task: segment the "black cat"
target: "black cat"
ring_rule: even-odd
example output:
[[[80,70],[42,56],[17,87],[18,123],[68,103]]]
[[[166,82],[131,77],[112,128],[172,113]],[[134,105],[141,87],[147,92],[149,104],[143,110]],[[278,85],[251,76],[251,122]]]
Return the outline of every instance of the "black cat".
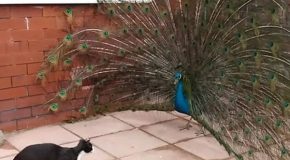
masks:
[[[79,155],[83,150],[86,154],[87,153],[91,152],[93,148],[92,145],[89,140],[85,140],[81,139],[76,147],[70,148],[62,147],[58,145],[49,143],[32,145],[25,148],[18,154],[16,156],[13,160],[77,160]]]

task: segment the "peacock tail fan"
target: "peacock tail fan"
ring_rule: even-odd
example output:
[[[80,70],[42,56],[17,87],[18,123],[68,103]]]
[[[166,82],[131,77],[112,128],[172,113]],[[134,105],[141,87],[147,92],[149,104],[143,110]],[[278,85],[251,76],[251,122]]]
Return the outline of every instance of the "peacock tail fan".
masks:
[[[65,99],[67,92],[71,92],[80,87],[88,84],[93,88],[88,100],[88,105],[100,106],[105,103],[105,108],[110,110],[111,104],[116,104],[118,110],[153,110],[170,110],[174,109],[171,104],[175,96],[174,74],[181,68],[188,80],[190,89],[185,88],[186,93],[190,92],[191,97],[192,117],[205,127],[225,148],[228,152],[239,160],[246,159],[289,159],[289,143],[290,87],[290,79],[289,75],[290,67],[290,54],[289,49],[290,32],[286,17],[287,9],[287,2],[282,0],[154,0],[144,3],[106,3],[106,1],[98,5],[98,11],[105,15],[110,23],[110,27],[101,28],[95,27],[80,29],[66,36],[63,40],[47,57],[42,69],[36,76],[40,79],[46,79],[53,70],[58,67],[70,71],[71,75],[70,83],[49,102]],[[102,99],[102,95],[107,95]]]

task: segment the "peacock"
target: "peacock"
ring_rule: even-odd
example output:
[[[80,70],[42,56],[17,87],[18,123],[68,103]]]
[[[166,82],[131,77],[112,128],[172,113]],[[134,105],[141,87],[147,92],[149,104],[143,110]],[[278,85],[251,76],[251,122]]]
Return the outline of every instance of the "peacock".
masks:
[[[66,100],[69,94],[79,90],[84,86],[90,87],[90,91],[85,105],[80,107],[80,112],[85,113],[89,110],[99,113],[111,111],[134,110],[142,110],[177,111],[188,115],[203,127],[224,147],[227,152],[238,160],[251,159],[268,159],[272,160],[285,159],[290,159],[290,123],[288,119],[290,115],[290,33],[287,16],[287,6],[289,2],[284,0],[154,0],[132,3],[119,1],[123,3],[106,3],[111,1],[102,0],[95,8],[96,12],[105,16],[110,26],[98,27],[93,25],[82,28],[74,28],[46,57],[42,67],[37,74],[37,78],[44,82],[48,79],[50,73],[58,71],[70,74],[70,78],[63,84],[61,90],[48,102],[50,111],[56,111],[61,105],[61,101]],[[69,8],[65,11],[69,23],[73,22],[73,10]]]

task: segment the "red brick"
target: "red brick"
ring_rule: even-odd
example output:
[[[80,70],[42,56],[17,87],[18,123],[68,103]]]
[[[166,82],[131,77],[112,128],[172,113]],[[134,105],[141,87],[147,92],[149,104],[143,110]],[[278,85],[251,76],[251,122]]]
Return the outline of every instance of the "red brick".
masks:
[[[45,94],[55,92],[59,91],[58,90],[57,83],[49,83],[44,86],[40,85],[36,85],[30,86],[28,87],[28,91],[29,95],[34,95]]]
[[[2,111],[14,109],[15,107],[15,100],[13,99],[9,99],[11,100],[4,100],[0,101],[0,113]]]
[[[0,54],[6,54],[7,53],[6,50],[6,43],[0,43]]]
[[[45,6],[43,9],[43,16],[60,16],[64,15],[64,10],[65,12],[66,7],[58,6]],[[82,16],[93,15],[96,8],[92,5],[93,6],[81,6],[79,5],[76,7],[71,8],[73,9],[73,15],[78,16]]]
[[[87,89],[89,90],[80,90],[76,91],[75,96],[75,98],[84,98],[88,97],[89,94],[91,90]]]
[[[8,88],[11,87],[11,78],[10,77],[8,78],[0,78],[0,89]]]
[[[67,16],[59,16],[57,17],[56,18],[56,25],[57,29],[68,29],[69,25],[67,22],[66,17]]]
[[[48,39],[63,38],[66,34],[67,36],[67,32],[57,29],[45,29],[44,32],[44,36],[47,40]]]
[[[10,23],[10,19],[0,19],[0,30],[9,30],[11,26]]]
[[[50,112],[48,108],[48,105],[39,105],[41,106],[36,106],[32,107],[32,115],[34,116],[38,116],[43,115],[51,113]]]
[[[9,30],[14,29],[12,30],[21,29],[26,29],[26,23],[24,18],[17,18],[13,19],[0,19],[0,30]]]
[[[0,113],[0,122],[5,122],[13,120],[20,119],[24,118],[31,117],[31,108],[24,108],[22,109],[17,109],[1,112]]]
[[[6,53],[20,53],[28,51],[28,42],[26,41],[14,41],[6,43]]]
[[[85,102],[84,99],[76,99],[74,100],[62,102],[60,105],[60,109],[58,110],[62,111],[66,111],[75,110],[75,109],[77,110],[82,106],[86,103]]]
[[[31,64],[27,64],[27,73],[29,74],[33,74],[37,73],[40,69],[42,63],[33,63]]]
[[[53,82],[51,83],[47,83],[45,87],[44,85],[44,89],[46,90],[46,93],[51,93],[59,91],[59,87],[60,88],[58,83],[57,82]]]
[[[13,64],[13,59],[14,57],[10,55],[6,54],[2,54],[1,56],[0,54],[0,66],[4,66]]]
[[[16,121],[11,121],[7,122],[4,122],[0,123],[0,130],[4,130],[2,131],[6,132],[4,131],[8,132],[15,131],[17,129],[17,125]]]
[[[80,118],[82,116],[79,112],[75,111],[69,111],[65,112],[59,112],[52,114],[40,116],[32,117],[33,118],[22,119],[17,121],[17,128],[18,130],[23,129],[27,129],[41,126],[45,125],[52,124],[64,121],[64,120],[68,120],[73,118],[76,119]]]
[[[33,51],[46,51],[52,49],[57,43],[58,42],[56,38],[54,39],[46,39],[35,41],[31,41],[27,42],[29,43],[29,49]]]
[[[36,85],[34,86],[28,86],[28,94],[30,95],[34,95],[45,94],[45,90],[43,86],[41,85]]]
[[[39,116],[35,117],[24,119],[17,120],[17,130],[28,129],[37,127],[49,124],[45,121],[47,121],[48,116],[44,116],[38,117]]]
[[[17,54],[13,53],[9,54],[4,54],[0,55],[0,66],[8,65],[13,64],[22,64],[29,63],[42,62],[44,57],[43,56],[43,52],[22,52],[21,54]],[[26,66],[25,67],[26,69]]]
[[[73,9],[74,12],[73,13],[74,16],[90,16],[95,14],[95,12],[96,8],[93,6],[87,6],[83,5],[85,6],[78,6],[74,8]]]
[[[33,18],[29,19],[30,23],[29,22],[30,26],[30,29],[36,29],[51,28],[56,28],[56,21],[55,17],[35,17],[37,18],[31,17]]]
[[[0,42],[7,42],[11,40],[11,33],[8,31],[0,31],[0,36],[1,34],[0,38]]]
[[[26,96],[28,95],[27,93],[27,89],[24,87],[17,87],[19,88],[14,88],[4,89],[0,90],[0,100],[11,99],[11,98],[20,97]]]
[[[44,39],[44,35],[43,30],[16,30],[11,32],[11,35],[14,41],[18,41],[33,40],[39,40]]]
[[[65,80],[71,80],[70,76],[70,72],[66,71],[67,72],[63,71],[59,71],[55,72],[51,72],[48,76],[48,82],[62,81]]]
[[[20,64],[29,63],[42,62],[44,58],[43,53],[41,52],[37,52],[33,53],[28,53],[14,54],[10,56],[13,56],[14,60],[14,64]]]
[[[16,65],[12,66],[6,66],[0,67],[0,77],[5,77],[14,76],[23,75],[27,73],[26,66],[27,65]],[[1,57],[0,59],[1,61]]]
[[[43,104],[46,102],[46,99],[44,95],[39,95],[37,96],[33,96],[22,98],[20,98],[16,99],[16,106],[17,108],[21,108],[33,106]]]
[[[43,16],[63,16],[64,14],[64,12],[66,8],[64,7],[58,6],[59,5],[55,6],[45,6],[43,9]]]
[[[38,17],[42,16],[42,7],[33,6],[29,5],[31,6],[15,6],[11,7],[11,16],[14,17]]]
[[[36,75],[24,75],[20,76],[12,77],[12,83],[13,87],[23,86],[32,85],[37,83]]]
[[[7,6],[0,6],[0,18],[9,18],[10,16],[10,8]]]
[[[74,17],[74,26],[77,27],[83,27],[84,25],[84,17],[82,16],[80,17]]]

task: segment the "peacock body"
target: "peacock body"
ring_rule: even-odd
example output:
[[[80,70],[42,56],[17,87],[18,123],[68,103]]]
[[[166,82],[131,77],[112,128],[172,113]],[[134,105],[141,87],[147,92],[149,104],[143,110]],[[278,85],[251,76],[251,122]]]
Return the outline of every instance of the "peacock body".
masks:
[[[287,1],[278,0],[153,0],[148,3],[104,3],[97,6],[97,10],[106,15],[114,28],[81,28],[65,37],[63,41],[48,55],[44,64],[37,76],[40,80],[45,80],[49,73],[57,68],[70,71],[72,76],[70,83],[66,86],[52,99],[50,107],[54,112],[58,107],[57,99],[65,100],[69,92],[74,91],[81,86],[88,84],[92,85],[92,91],[89,96],[87,106],[82,107],[80,111],[84,112],[90,106],[94,106],[97,110],[105,103],[107,109],[111,107],[120,110],[130,109],[135,110],[175,110],[189,115],[209,131],[228,152],[239,160],[246,159],[290,159],[289,153],[290,147],[289,139],[290,89],[290,54],[289,49],[290,32],[287,23]],[[67,10],[68,19],[72,21],[73,14],[72,10]],[[103,95],[108,96],[107,100],[99,101]]]
[[[178,72],[176,72],[175,77],[177,82],[176,89],[174,108],[177,111],[181,113],[183,113],[187,115],[191,115],[191,105],[189,100],[185,92],[184,91],[184,85],[182,79],[182,73]]]

